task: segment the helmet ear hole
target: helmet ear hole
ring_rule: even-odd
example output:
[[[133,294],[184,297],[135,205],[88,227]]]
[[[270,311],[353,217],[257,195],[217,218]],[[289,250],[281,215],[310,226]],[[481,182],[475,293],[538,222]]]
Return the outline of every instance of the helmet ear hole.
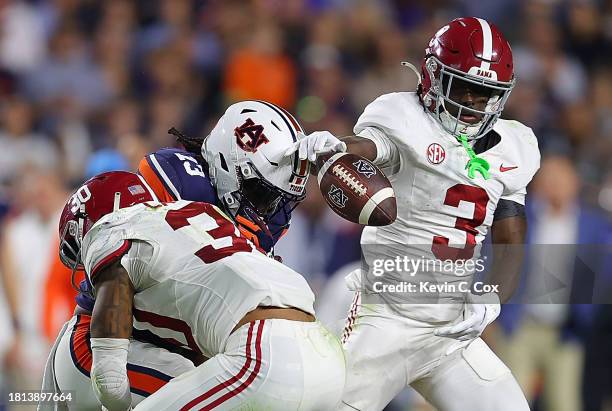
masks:
[[[229,172],[229,167],[228,169],[227,163],[225,159],[223,154],[221,153],[219,153],[220,161],[220,165],[224,171]]]

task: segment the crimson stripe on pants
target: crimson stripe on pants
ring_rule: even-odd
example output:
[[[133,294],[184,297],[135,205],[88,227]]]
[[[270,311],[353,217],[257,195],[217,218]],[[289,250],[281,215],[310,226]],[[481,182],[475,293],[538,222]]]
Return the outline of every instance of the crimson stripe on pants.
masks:
[[[180,409],[182,411],[187,411],[214,395],[225,388],[229,388],[235,383],[244,377],[251,364],[251,345],[254,327],[256,322],[251,322],[248,330],[246,348],[246,359],[245,363],[238,373],[231,378],[219,384],[192,400]],[[260,320],[256,340],[256,363],[254,371],[250,374],[246,381],[241,384],[240,386],[226,394],[202,410],[206,409],[208,410],[219,405],[248,387],[252,382],[259,371],[261,360],[261,337],[263,329],[264,320]],[[222,401],[217,404],[220,399]]]
[[[233,390],[225,394],[207,406],[201,409],[200,411],[209,411],[213,409],[219,405],[237,395],[241,392],[245,390],[254,380],[258,374],[261,366],[261,338],[264,324],[264,320],[261,320],[257,333],[255,348],[256,352],[255,357],[255,366],[253,371],[245,381],[239,386]]]

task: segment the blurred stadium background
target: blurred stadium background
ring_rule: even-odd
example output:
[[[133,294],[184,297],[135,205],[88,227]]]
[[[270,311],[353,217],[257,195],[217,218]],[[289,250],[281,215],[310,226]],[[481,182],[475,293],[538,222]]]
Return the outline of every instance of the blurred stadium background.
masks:
[[[498,25],[512,43],[518,82],[503,117],[517,119],[535,129],[543,155],[542,168],[530,191],[532,224],[529,241],[544,244],[612,243],[612,178],[612,0],[455,0],[380,0],[257,0],[253,1],[127,0],[0,0],[0,316],[0,410],[8,408],[6,392],[38,388],[47,351],[62,323],[72,314],[74,294],[67,273],[57,258],[57,218],[68,193],[86,177],[108,169],[135,170],[144,153],[176,143],[166,132],[173,125],[191,135],[206,135],[229,103],[242,99],[265,99],[293,111],[308,131],[328,129],[338,135],[350,135],[354,122],[367,103],[385,92],[413,90],[417,82],[413,74],[399,65],[404,59],[419,64],[426,44],[435,31],[452,18],[465,15],[481,16]],[[487,340],[511,367],[537,411],[601,411],[612,393],[612,305],[582,306],[556,305],[551,310],[528,306],[508,311],[487,330]],[[333,327],[339,328],[346,309],[340,272],[344,266],[359,259],[359,228],[332,215],[312,183],[308,197],[295,213],[290,232],[276,249],[285,262],[307,277],[320,296],[320,315]],[[570,278],[581,274],[567,256],[538,256]],[[388,410],[430,410],[408,390]]]

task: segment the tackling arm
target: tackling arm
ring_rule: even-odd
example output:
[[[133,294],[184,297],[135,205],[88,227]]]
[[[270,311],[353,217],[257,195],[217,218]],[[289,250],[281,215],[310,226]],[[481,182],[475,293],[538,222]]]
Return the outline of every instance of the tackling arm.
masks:
[[[126,410],[131,408],[131,398],[130,387],[126,369],[130,335],[132,331],[132,309],[134,290],[126,271],[118,260],[96,273],[91,282],[96,290],[96,301],[93,309],[91,327],[91,346],[93,354],[93,361],[91,373],[92,386],[97,397],[103,406],[109,410]]]
[[[376,160],[377,156],[377,148],[375,143],[370,139],[358,136],[349,136],[339,139],[347,145],[347,152],[358,155],[372,161]]]
[[[299,158],[303,160],[307,159],[314,163],[319,155],[328,153],[341,152],[347,151],[364,157],[371,161],[375,160],[377,156],[377,146],[373,140],[359,136],[349,136],[339,138],[327,131],[319,131],[306,135],[302,135],[298,143],[287,150],[286,155],[291,155],[296,151],[298,151]]]
[[[358,136],[356,135],[338,138],[327,131],[314,132],[306,136],[303,136],[298,143],[287,151],[285,155],[290,155],[297,150],[300,159],[307,159],[313,163],[316,163],[317,158],[323,154],[339,152],[347,152],[361,156],[371,161],[376,165],[380,167],[389,167],[394,168],[398,165],[400,160],[398,148],[384,132],[375,127],[366,127]],[[314,175],[317,172],[316,167],[312,167],[311,171]]]
[[[353,128],[355,135],[351,136],[338,138],[326,131],[312,133],[306,136],[302,136],[298,144],[299,159],[307,159],[314,163],[319,155],[332,152],[347,151],[365,158],[381,168],[385,168],[386,174],[399,163],[399,154],[395,142],[399,131],[404,130],[411,121],[411,114],[415,109],[420,113],[422,109],[421,104],[414,106],[415,102],[408,93],[391,93],[380,96],[366,107]]]
[[[502,303],[507,302],[512,296],[518,284],[523,260],[525,239],[527,226],[527,222],[524,214],[520,213],[518,215],[502,217],[494,220],[492,227],[492,241],[494,245],[494,251],[493,262],[489,274],[489,283],[494,284],[499,284],[499,296]]]

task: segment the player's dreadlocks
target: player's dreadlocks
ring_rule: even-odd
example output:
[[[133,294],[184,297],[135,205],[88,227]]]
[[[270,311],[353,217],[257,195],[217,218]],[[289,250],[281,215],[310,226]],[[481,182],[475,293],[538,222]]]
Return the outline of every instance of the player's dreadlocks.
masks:
[[[204,138],[193,137],[189,137],[178,131],[174,126],[168,130],[168,133],[175,136],[177,142],[184,146],[185,150],[194,155],[196,159],[205,170],[208,169],[208,166],[202,155],[201,151]]]

